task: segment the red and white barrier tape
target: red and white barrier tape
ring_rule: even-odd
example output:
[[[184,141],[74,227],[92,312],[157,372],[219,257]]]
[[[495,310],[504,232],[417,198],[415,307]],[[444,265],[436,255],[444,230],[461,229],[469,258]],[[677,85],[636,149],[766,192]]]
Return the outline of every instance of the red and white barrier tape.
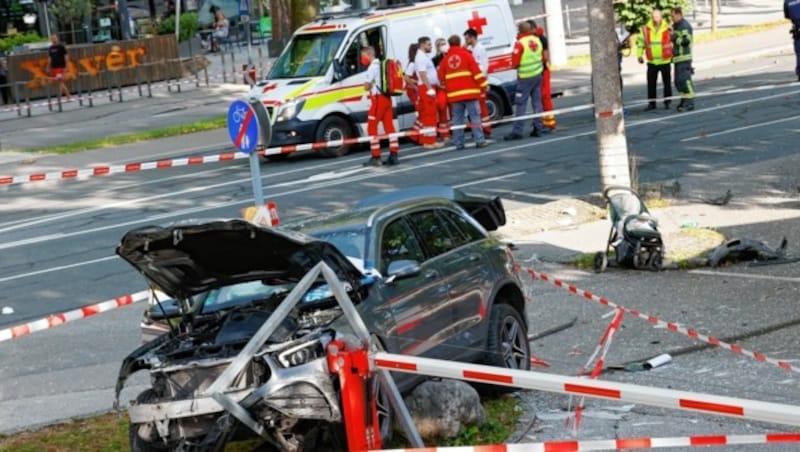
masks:
[[[76,309],[56,314],[31,322],[0,330],[0,342],[18,338],[39,331],[52,328],[76,320],[89,317],[97,314],[133,304],[148,299],[150,292],[151,291],[147,290],[86,306]]]
[[[683,437],[641,438],[624,438],[608,440],[583,440],[551,441],[535,443],[475,446],[415,448],[399,449],[386,449],[382,452],[570,452],[643,449],[675,447],[696,447],[757,444],[779,444],[800,443],[800,433],[770,433],[753,435],[699,435]]]
[[[683,410],[800,427],[800,406],[790,405],[684,391],[665,389],[615,382],[590,380],[526,370],[503,369],[497,367],[377,352],[371,357],[376,368],[428,376],[447,378],[533,390],[614,400],[673,409]]]
[[[35,182],[82,178],[159,169],[164,169],[185,166],[236,160],[249,158],[249,154],[238,152],[225,152],[217,155],[195,156],[146,162],[137,162],[118,165],[104,165],[81,169],[72,169],[17,176],[0,176],[0,186]],[[370,142],[371,136],[360,137],[294,145],[287,145],[269,148],[256,153],[261,156],[288,154],[300,151],[311,150],[315,151],[328,148]],[[381,135],[378,139],[398,138],[416,136],[422,133],[435,133],[435,126],[418,131],[414,130]],[[592,107],[582,106],[559,110],[559,113],[581,110]],[[540,114],[522,116],[518,120],[524,120],[542,116],[541,112]],[[516,118],[499,120],[492,123],[513,122]],[[467,127],[468,125],[452,126],[453,129]]]
[[[757,361],[772,364],[786,370],[800,373],[800,369],[789,362],[768,357],[762,353],[750,351],[738,345],[725,342],[715,337],[702,334],[696,330],[684,327],[672,322],[667,322],[650,315],[618,305],[605,298],[594,294],[532,269],[526,268],[527,272],[533,280],[538,279],[550,283],[571,293],[607,306],[623,310],[627,313],[644,320],[654,325],[665,327],[667,330],[679,333],[689,337],[751,358]]]

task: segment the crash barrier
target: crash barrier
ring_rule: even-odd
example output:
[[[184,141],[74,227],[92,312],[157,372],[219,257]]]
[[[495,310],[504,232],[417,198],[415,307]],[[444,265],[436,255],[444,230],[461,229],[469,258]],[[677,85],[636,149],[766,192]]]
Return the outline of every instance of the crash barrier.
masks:
[[[98,303],[61,313],[51,315],[45,318],[4,329],[0,329],[0,342],[17,338],[28,335],[35,332],[44,330],[59,326],[72,321],[93,316],[97,314],[133,304],[148,299],[151,292],[147,290]]]
[[[497,367],[377,352],[371,356],[375,367],[379,369],[441,378],[445,378],[524,389],[543,391],[567,395],[582,396],[674,409],[794,426],[800,426],[800,406],[789,405],[723,396],[605,381],[588,380],[584,378],[558,375],[526,370],[503,369]]]
[[[682,326],[676,323],[664,321],[654,316],[618,305],[603,297],[598,296],[588,291],[583,290],[556,278],[529,268],[524,268],[520,270],[527,272],[533,281],[537,279],[544,281],[573,294],[598,303],[602,305],[614,308],[644,320],[655,326],[663,327],[669,331],[675,332],[696,340],[739,354],[746,356],[760,362],[769,363],[787,371],[800,372],[800,367],[794,366],[790,362],[767,357],[764,353],[755,352],[745,349],[738,345],[725,342],[715,337],[702,334],[696,330]]]
[[[533,443],[486,445],[480,446],[440,447],[395,449],[383,449],[383,452],[567,452],[644,449],[675,447],[703,447],[733,445],[778,444],[800,443],[800,433],[771,433],[754,435],[698,435],[683,437],[663,437],[625,438],[606,440],[590,440],[552,441]]]
[[[138,162],[109,166],[105,165],[81,169],[73,169],[17,176],[0,176],[0,186],[53,180],[82,178],[155,169],[163,169],[189,165],[212,163],[249,158],[249,154],[237,152],[227,152],[215,155],[196,156],[147,162]],[[273,147],[255,152],[260,156],[265,157],[290,154],[301,151],[317,151],[329,148],[370,142],[374,137],[365,136],[345,139]],[[593,109],[593,103],[579,106],[558,109],[542,113],[525,115],[518,117],[509,117],[494,121],[487,122],[487,124],[496,125],[527,120],[548,115],[558,115]],[[775,89],[784,85],[767,85],[762,87],[735,89],[704,93],[696,97],[724,95]],[[412,130],[388,134],[378,135],[378,139],[414,137],[423,134],[435,134],[435,128],[431,127],[416,131]],[[765,96],[761,98],[740,102],[745,103],[767,100],[778,96]],[[626,108],[637,105],[645,105],[648,100],[628,103]],[[459,126],[451,126],[452,130],[471,127],[471,123]],[[597,115],[620,114],[621,110],[599,113]],[[800,93],[800,90],[794,90],[787,93],[781,93],[780,96]]]
[[[231,63],[230,74],[227,67],[225,53],[220,54],[222,72],[209,75],[207,66],[194,72],[194,77],[184,78],[169,77],[155,82],[152,74],[154,66],[162,66],[166,63],[183,64],[181,59],[148,62],[139,64],[134,70],[137,82],[123,89],[123,85],[119,72],[105,69],[97,73],[79,72],[77,77],[69,82],[73,89],[74,101],[81,107],[93,107],[95,100],[108,98],[108,102],[124,102],[124,95],[138,95],[138,97],[152,97],[153,91],[161,90],[181,92],[183,85],[193,85],[197,88],[210,86],[211,82],[236,83],[237,74],[235,53],[231,52],[227,59]],[[31,102],[30,90],[26,86],[28,82],[20,81],[9,85],[13,90],[14,106],[0,108],[0,112],[16,112],[18,116],[32,116],[34,109],[47,107],[49,111],[63,112],[63,107],[67,102],[58,90],[53,78],[49,78],[50,83],[45,86],[45,100]],[[265,74],[271,64],[263,65],[261,52],[259,47],[259,64],[250,66],[246,64],[240,71],[243,75],[251,75],[257,80],[259,74]],[[107,88],[92,90],[90,80],[100,74],[106,81]]]

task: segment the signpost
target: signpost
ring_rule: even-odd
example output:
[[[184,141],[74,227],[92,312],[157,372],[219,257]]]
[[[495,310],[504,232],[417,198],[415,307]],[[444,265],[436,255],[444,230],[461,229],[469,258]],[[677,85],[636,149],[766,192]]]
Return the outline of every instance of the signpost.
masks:
[[[249,103],[242,100],[236,100],[230,105],[227,120],[229,135],[235,147],[240,151],[250,155],[250,162],[252,185],[254,196],[255,206],[264,206],[263,190],[261,180],[259,158],[256,152],[259,146],[268,146],[271,140],[271,124],[265,108],[260,102]]]

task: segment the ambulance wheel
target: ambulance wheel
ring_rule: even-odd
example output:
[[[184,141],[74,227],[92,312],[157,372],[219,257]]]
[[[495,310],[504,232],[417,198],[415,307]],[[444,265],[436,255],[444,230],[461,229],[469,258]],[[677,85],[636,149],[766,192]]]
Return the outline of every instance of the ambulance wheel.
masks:
[[[604,272],[607,268],[608,264],[608,257],[606,253],[602,252],[597,252],[594,258],[594,269],[596,273],[600,273]]]
[[[487,108],[491,121],[499,120],[503,118],[505,111],[505,104],[501,95],[497,91],[493,90],[489,90],[487,94]]]
[[[343,118],[336,116],[328,116],[318,125],[315,142],[320,142],[336,140],[342,140],[353,136],[352,128],[348,121]],[[351,150],[351,145],[343,145],[335,148],[327,148],[320,151],[321,155],[327,157],[341,157],[347,154]]]

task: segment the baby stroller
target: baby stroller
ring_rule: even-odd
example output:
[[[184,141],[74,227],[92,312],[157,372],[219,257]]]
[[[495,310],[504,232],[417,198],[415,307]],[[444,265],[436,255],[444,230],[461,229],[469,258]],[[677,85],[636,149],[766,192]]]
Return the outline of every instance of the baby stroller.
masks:
[[[596,272],[602,272],[608,267],[608,254],[612,246],[615,250],[615,260],[617,265],[641,269],[645,268],[655,271],[661,270],[663,262],[664,248],[661,234],[658,230],[658,223],[649,213],[643,202],[636,192],[628,187],[612,186],[604,190],[603,195],[607,203],[612,224],[605,252],[599,252],[595,255],[594,268]]]

